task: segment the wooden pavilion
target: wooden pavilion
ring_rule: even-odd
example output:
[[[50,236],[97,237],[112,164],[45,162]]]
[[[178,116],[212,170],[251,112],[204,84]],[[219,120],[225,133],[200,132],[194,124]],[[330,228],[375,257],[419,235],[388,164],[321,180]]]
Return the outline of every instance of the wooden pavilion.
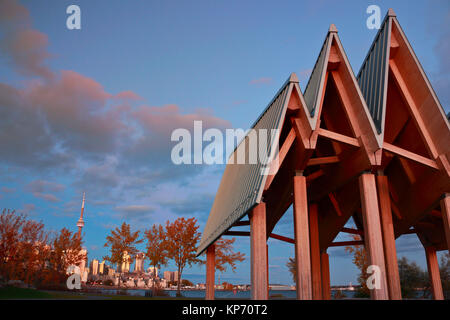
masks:
[[[356,78],[341,44],[336,26],[331,25],[305,90],[301,92],[296,74],[292,74],[251,128],[279,129],[280,134],[276,137],[279,147],[277,167],[272,175],[260,175],[260,164],[227,164],[198,251],[207,255],[207,299],[214,299],[214,242],[223,235],[245,235],[251,238],[251,287],[253,299],[268,299],[268,260],[267,239],[271,237],[294,244],[297,267],[297,299],[330,299],[330,281],[327,248],[335,246],[364,245],[370,264],[380,268],[381,286],[371,290],[371,299],[402,299],[395,243],[400,235],[415,233],[424,246],[434,299],[443,299],[436,251],[450,249],[450,126],[443,109],[391,8],[387,14]],[[292,204],[294,219],[294,239],[272,233],[276,224]],[[363,241],[336,242],[335,238],[341,232],[360,235]],[[242,148],[247,156],[249,151],[244,139],[232,155],[230,159]],[[250,225],[250,232],[232,231],[233,226]],[[344,227],[351,217],[357,228],[352,229]]]

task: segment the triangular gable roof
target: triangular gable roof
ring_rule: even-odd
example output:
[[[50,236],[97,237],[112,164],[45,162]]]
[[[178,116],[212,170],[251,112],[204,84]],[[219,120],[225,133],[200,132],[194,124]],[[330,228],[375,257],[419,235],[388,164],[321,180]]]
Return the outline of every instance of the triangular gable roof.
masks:
[[[387,82],[389,63],[389,57],[390,39],[392,19],[396,16],[391,8],[385,17],[381,26],[358,73],[357,78],[361,91],[366,101],[370,113],[374,121],[378,134],[382,134],[384,126],[387,86]]]
[[[310,76],[303,95],[308,109],[311,117],[310,121],[313,129],[315,128],[317,117],[318,112],[317,111],[321,102],[320,98],[324,89],[324,83],[328,61],[330,48],[331,44],[331,37],[332,33],[337,32],[333,24],[329,30],[322,46],[320,52]]]
[[[338,53],[342,58],[347,78],[346,86],[342,89],[350,90],[355,97],[354,98],[361,103],[351,107],[362,108],[362,113],[357,112],[358,120],[353,122],[353,126],[359,126],[359,122],[367,124],[364,134],[360,133],[363,139],[371,139],[372,141],[366,141],[366,146],[370,146],[368,152],[373,153],[382,146],[376,134],[376,127],[371,116],[367,105],[353,72],[342,44],[338,35],[338,31],[335,25],[331,24],[317,60],[314,67],[307,85],[304,92],[304,98],[310,112],[310,122],[313,130],[318,129],[319,125],[318,119],[322,111],[321,106],[325,92],[327,79],[326,76],[329,68],[330,56],[332,53],[332,46],[336,42]]]
[[[262,175],[261,172],[265,167],[258,160],[256,164],[233,164],[229,162],[243,147],[245,149],[247,134],[231,155],[228,161],[203,233],[197,253],[199,255],[211,244],[215,241],[236,222],[249,212],[256,204],[260,203],[265,182],[267,175]],[[289,99],[295,84],[298,86],[298,77],[293,73],[278,92],[253,125],[251,128],[256,130],[261,129],[281,129],[284,119]],[[266,145],[270,148],[268,154],[271,155],[275,151],[274,142],[279,140],[278,135]],[[270,140],[270,131],[267,136]]]

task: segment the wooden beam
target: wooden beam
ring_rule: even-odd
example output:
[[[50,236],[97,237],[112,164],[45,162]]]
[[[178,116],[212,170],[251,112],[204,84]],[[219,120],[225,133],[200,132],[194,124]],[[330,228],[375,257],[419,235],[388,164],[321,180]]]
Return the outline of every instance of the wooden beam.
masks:
[[[296,135],[294,128],[291,128],[291,129],[282,146],[279,151],[278,155],[275,157],[277,157],[273,163],[277,165],[279,167],[271,169],[271,171],[275,173],[273,174],[268,175],[264,189],[264,190],[268,190],[275,176],[282,164],[294,141],[295,141]]]
[[[408,88],[394,60],[390,60],[389,63],[390,70],[397,85],[401,94],[405,101],[413,120],[414,120],[420,134],[430,155],[435,158],[439,155],[423,120],[415,103],[413,98],[410,93]]]
[[[316,203],[314,203],[309,206],[309,226],[311,258],[311,265],[312,287],[312,300],[321,300],[322,298],[321,272],[320,257],[319,231],[318,228],[318,207]]]
[[[318,131],[318,135],[327,138],[331,140],[349,145],[356,147],[360,147],[360,143],[359,143],[358,139],[344,135],[331,131],[327,130],[323,128],[318,128],[317,131]]]
[[[362,240],[357,240],[355,241],[344,241],[334,242],[329,245],[329,247],[333,247],[348,246],[357,246],[364,245],[364,241]]]
[[[345,232],[346,233],[359,235],[363,236],[364,234],[364,232],[360,230],[356,229],[354,229],[343,227],[341,230],[341,232]]]
[[[227,231],[222,235],[229,236],[250,236],[250,232],[246,231]]]
[[[296,284],[297,292],[297,299],[302,300],[312,300],[311,268],[310,255],[310,246],[308,210],[307,193],[306,180],[304,176],[294,176],[294,202],[293,206],[295,243],[295,252],[297,272]]]
[[[322,299],[325,300],[330,300],[331,298],[330,282],[329,261],[329,257],[327,253],[322,251],[321,256],[321,271],[322,279],[321,277],[322,289]]]
[[[371,298],[375,300],[385,300],[389,299],[387,287],[386,273],[384,253],[382,235],[382,231],[380,221],[380,216],[378,206],[377,191],[374,174],[365,173],[360,175],[359,180],[363,222],[364,228],[365,249],[368,255],[368,259],[369,265],[374,265],[378,267],[380,271],[380,287],[372,289],[370,291]]]
[[[240,226],[246,226],[250,225],[250,221],[248,220],[241,220],[243,221],[238,221],[232,225],[235,227]]]
[[[270,233],[269,237],[286,242],[293,244],[295,244],[295,240],[291,238],[279,235],[272,233]]]
[[[391,201],[391,207],[393,212],[397,218],[397,219],[401,220],[402,218],[400,211],[398,208],[397,204],[393,201]]]
[[[312,158],[308,160],[307,165],[308,166],[318,165],[335,163],[339,162],[339,160],[338,156],[330,156],[328,157],[324,157]]]
[[[450,252],[450,194],[445,194],[443,198],[441,199],[440,203],[445,233],[447,244],[447,250],[449,250]]]
[[[422,156],[404,149],[393,145],[386,142],[384,142],[383,145],[383,150],[389,152],[390,152],[398,156],[418,163],[434,169],[439,170],[437,163],[433,160]]]
[[[396,251],[394,230],[393,226],[391,205],[389,193],[388,180],[387,176],[381,175],[376,176],[380,212],[381,224],[386,266],[386,274],[388,287],[389,297],[392,300],[402,300],[401,292],[400,279],[397,260],[397,255]]]
[[[440,275],[439,267],[435,248],[430,246],[425,248],[426,257],[429,276],[431,282],[433,299],[438,300],[444,300],[443,292]]]
[[[206,255],[206,289],[205,296],[206,300],[214,300],[215,294],[215,287],[214,289],[215,283],[215,245],[213,244],[207,248]]]
[[[267,280],[268,278],[266,236],[266,206],[264,202],[262,202],[255,206],[249,215],[250,219],[251,236],[250,240],[251,246],[251,296],[253,300],[268,300],[268,293],[267,289],[268,285]]]
[[[328,194],[328,196],[332,204],[334,209],[339,217],[343,216],[342,215],[342,213],[339,207],[339,205],[336,198],[332,192]]]
[[[321,169],[312,173],[307,176],[306,175],[306,180],[307,184],[311,183],[311,182],[325,174],[323,170]]]

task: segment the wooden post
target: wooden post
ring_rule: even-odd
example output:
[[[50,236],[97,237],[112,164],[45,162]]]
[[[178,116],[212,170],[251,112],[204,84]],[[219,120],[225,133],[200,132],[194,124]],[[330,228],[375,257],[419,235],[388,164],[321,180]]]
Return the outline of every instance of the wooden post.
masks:
[[[267,297],[269,297],[270,289],[269,282],[270,284],[269,279],[269,260],[268,249],[268,245],[266,242],[266,254],[267,260],[266,258],[267,262],[266,264],[267,266]]]
[[[450,194],[445,194],[441,201],[440,200],[441,211],[444,227],[447,244],[447,248],[450,252]]]
[[[264,202],[262,202],[256,206],[249,215],[250,220],[251,262],[251,297],[255,300],[268,300],[268,286],[267,279],[268,281],[266,235],[266,206]]]
[[[393,224],[392,217],[392,211],[390,201],[388,182],[388,178],[383,175],[377,175],[377,181],[378,197],[380,209],[381,224],[386,267],[386,273],[389,297],[392,300],[402,300],[401,292],[400,279],[398,267]]]
[[[321,274],[322,294],[322,299],[325,300],[330,300],[331,298],[330,282],[329,263],[329,257],[327,253],[322,251],[321,256]]]
[[[206,255],[206,291],[205,296],[206,300],[214,300],[215,294],[215,245],[213,244],[207,248]]]
[[[426,257],[429,275],[431,283],[432,289],[433,298],[436,300],[444,300],[443,291],[439,270],[438,261],[435,248],[431,246],[425,248]]]
[[[294,177],[294,201],[293,205],[294,211],[295,254],[297,271],[297,299],[306,300],[311,300],[312,298],[311,268],[310,251],[310,244],[308,214],[307,193],[306,180],[304,176],[298,175]]]
[[[371,299],[378,300],[385,300],[389,299],[387,288],[386,273],[382,235],[378,205],[376,184],[374,175],[370,173],[362,173],[359,178],[359,182],[363,221],[364,227],[364,232],[365,248],[368,255],[369,266],[376,266],[380,272],[378,280],[379,287],[370,290]],[[371,275],[377,277],[375,273]]]
[[[321,266],[320,262],[321,258],[320,253],[319,234],[318,223],[318,204],[314,203],[309,206],[309,226],[310,238],[311,260],[312,288],[312,300],[322,300],[321,272]]]

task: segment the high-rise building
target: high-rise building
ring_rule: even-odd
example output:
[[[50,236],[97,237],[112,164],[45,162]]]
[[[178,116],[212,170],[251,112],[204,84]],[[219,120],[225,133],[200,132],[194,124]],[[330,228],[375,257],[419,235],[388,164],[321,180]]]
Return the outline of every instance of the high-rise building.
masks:
[[[122,273],[128,273],[130,269],[130,257],[127,252],[128,251],[124,251],[123,257],[123,261],[120,267],[120,270],[118,270]]]
[[[101,275],[105,274],[105,262],[104,260],[100,263],[99,264],[98,269],[98,273]]]
[[[178,271],[166,271],[162,274],[164,275],[164,279],[167,281],[177,281],[178,279]]]
[[[96,275],[99,274],[99,261],[97,259],[93,259],[91,262],[90,266],[91,272],[92,275]]]
[[[144,260],[145,256],[144,253],[141,252],[136,255],[135,263],[135,267],[134,272],[143,272],[144,270]]]
[[[164,271],[163,276],[164,274],[164,279],[168,281],[173,281],[173,272],[169,271]]]

